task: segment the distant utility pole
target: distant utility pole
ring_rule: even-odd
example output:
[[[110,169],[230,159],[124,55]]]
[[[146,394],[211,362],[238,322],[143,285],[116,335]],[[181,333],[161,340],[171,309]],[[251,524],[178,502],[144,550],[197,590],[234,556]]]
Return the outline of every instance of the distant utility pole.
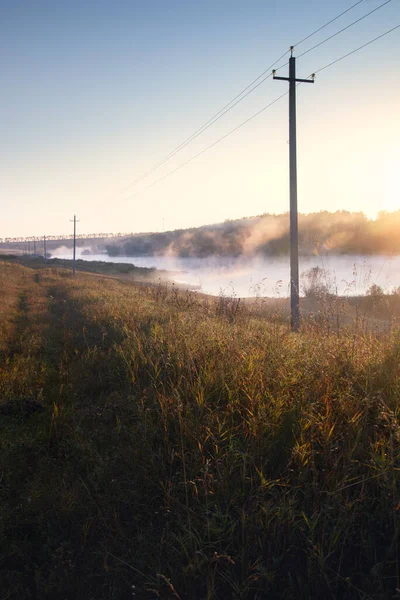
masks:
[[[291,301],[291,327],[293,332],[298,332],[300,327],[299,275],[298,236],[298,218],[297,195],[297,150],[296,127],[296,83],[314,83],[314,74],[311,79],[296,79],[296,60],[293,54],[294,46],[290,47],[291,55],[289,62],[289,77],[277,77],[273,71],[273,78],[278,80],[289,81],[289,150],[290,172],[290,279]]]
[[[36,255],[36,239],[34,239],[33,242],[34,252],[35,257]]]
[[[46,248],[46,236],[44,236],[43,239],[44,254],[44,258],[46,262],[47,257]]]
[[[74,228],[73,247],[73,266],[72,271],[73,269],[73,274],[75,277],[76,271],[76,223],[79,222],[76,218],[76,216],[75,214],[73,220],[70,221],[74,223]]]

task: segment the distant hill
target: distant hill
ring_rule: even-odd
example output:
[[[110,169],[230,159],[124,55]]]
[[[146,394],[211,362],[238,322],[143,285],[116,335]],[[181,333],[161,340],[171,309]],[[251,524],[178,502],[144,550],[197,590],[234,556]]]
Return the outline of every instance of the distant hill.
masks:
[[[115,242],[106,246],[107,253],[111,256],[142,256],[167,255],[185,257],[281,255],[289,253],[289,214],[276,215],[267,214],[194,228],[182,229],[160,233],[152,233],[138,234]],[[323,212],[299,215],[299,245],[301,254],[321,253],[356,254],[400,254],[400,211],[392,213],[381,212],[376,220],[369,219],[362,213],[353,213],[346,211],[329,212]]]

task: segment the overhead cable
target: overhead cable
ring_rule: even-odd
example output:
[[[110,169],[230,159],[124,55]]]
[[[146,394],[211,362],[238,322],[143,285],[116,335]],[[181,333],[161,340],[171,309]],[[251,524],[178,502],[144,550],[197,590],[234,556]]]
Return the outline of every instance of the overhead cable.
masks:
[[[156,185],[171,175],[175,173],[193,161],[212,148],[257,117],[266,110],[279,101],[289,93],[285,92],[260,110],[231,130],[216,140],[205,148],[177,167],[135,194],[130,197],[134,198],[140,195],[145,191]],[[321,72],[326,69],[352,55],[391,33],[400,28],[400,23],[394,27],[353,50],[329,63],[315,71],[314,75]]]
[[[271,70],[287,56],[287,50],[276,61],[266,69],[249,84],[238,94],[191,135],[178,145],[166,156],[128,186],[121,190],[120,194],[124,193],[146,178],[184,148],[221,118],[243,100],[266,80],[271,77]],[[360,0],[318,28],[294,45],[296,47],[303,43],[366,0]],[[387,0],[384,4],[349,25],[345,28],[326,39],[313,48],[308,50],[300,56],[305,54],[320,45],[331,39],[346,29],[354,25],[367,16],[368,16],[392,0]],[[277,67],[276,72],[288,63],[287,62]]]

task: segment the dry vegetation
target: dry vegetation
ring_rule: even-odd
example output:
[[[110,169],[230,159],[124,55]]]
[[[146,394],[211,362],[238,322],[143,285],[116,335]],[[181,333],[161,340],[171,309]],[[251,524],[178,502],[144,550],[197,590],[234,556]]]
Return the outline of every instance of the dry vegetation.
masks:
[[[337,598],[342,599],[383,599],[399,597],[400,461],[399,442],[400,336],[394,319],[386,332],[365,331],[359,319],[345,327],[333,327],[330,317],[310,320],[299,335],[290,334],[285,313],[260,316],[234,299],[211,300],[160,286],[134,286],[108,278],[80,273],[75,279],[60,269],[35,270],[1,262],[0,361],[0,586],[2,599],[194,599],[221,600]]]

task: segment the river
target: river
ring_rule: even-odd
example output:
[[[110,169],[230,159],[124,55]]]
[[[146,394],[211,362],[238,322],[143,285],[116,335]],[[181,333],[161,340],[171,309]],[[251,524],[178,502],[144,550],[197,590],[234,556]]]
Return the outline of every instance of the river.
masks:
[[[250,259],[218,257],[202,258],[182,258],[166,256],[110,257],[106,254],[84,254],[85,248],[77,248],[77,258],[89,261],[98,261],[130,263],[140,267],[152,267],[173,272],[171,279],[182,284],[197,286],[204,293],[216,295],[221,293],[243,297],[261,296],[280,297],[287,296],[289,291],[289,257],[254,258]],[[339,294],[355,295],[364,294],[372,284],[380,285],[386,293],[400,286],[400,256],[377,256],[329,255],[329,256],[300,257],[301,294],[310,281],[306,274],[311,268],[320,267],[319,275],[321,280],[331,291]],[[54,258],[72,258],[72,251],[64,247],[51,252]]]

